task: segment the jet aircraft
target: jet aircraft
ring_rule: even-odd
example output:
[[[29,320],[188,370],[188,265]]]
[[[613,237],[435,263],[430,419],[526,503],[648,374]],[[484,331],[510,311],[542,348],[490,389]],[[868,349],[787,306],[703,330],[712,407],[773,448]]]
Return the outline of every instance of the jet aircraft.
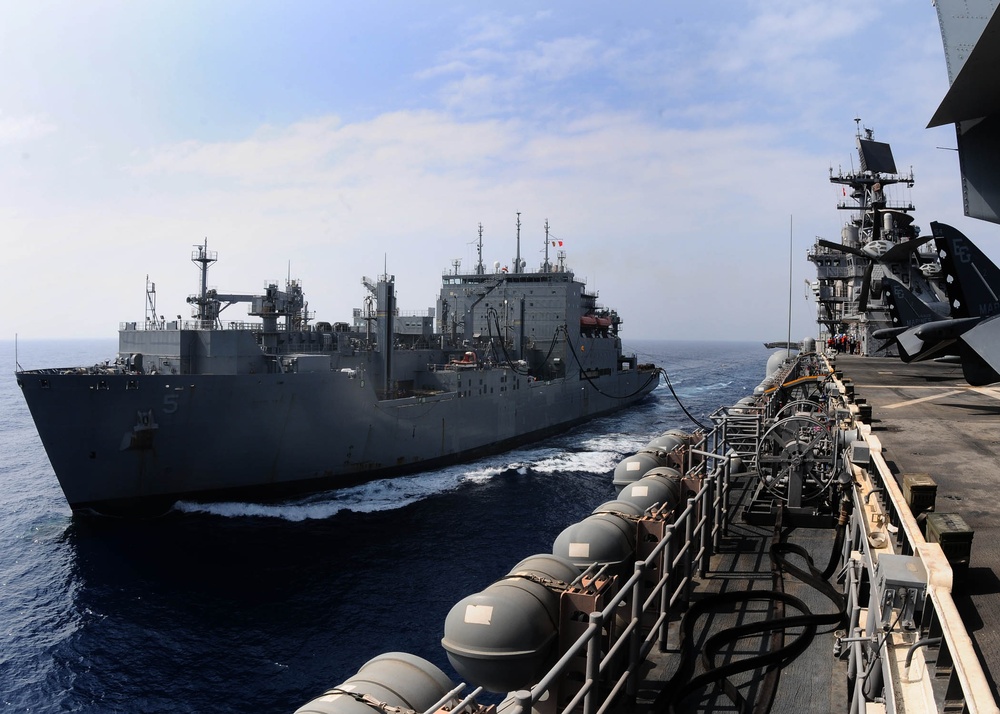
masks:
[[[877,338],[895,340],[902,360],[906,362],[954,356],[960,360],[965,378],[973,387],[1000,382],[1000,270],[974,243],[958,230],[947,224],[932,222],[931,227],[944,275],[951,316],[943,319],[896,280],[883,279],[891,315],[898,326],[874,333]]]

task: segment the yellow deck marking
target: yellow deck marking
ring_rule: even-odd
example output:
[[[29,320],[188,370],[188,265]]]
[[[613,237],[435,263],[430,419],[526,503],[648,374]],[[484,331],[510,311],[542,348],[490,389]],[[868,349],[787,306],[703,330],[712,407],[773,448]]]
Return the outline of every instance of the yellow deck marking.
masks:
[[[989,397],[996,399],[1000,399],[1000,392],[997,388],[981,387],[970,387],[971,390]]]

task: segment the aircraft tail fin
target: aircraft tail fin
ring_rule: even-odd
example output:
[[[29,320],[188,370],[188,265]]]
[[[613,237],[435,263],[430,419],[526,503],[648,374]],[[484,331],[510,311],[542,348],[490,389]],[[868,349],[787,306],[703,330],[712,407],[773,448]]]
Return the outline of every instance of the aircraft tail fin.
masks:
[[[932,221],[931,225],[945,276],[952,317],[987,317],[1000,314],[1000,270],[974,243],[958,230],[946,224]]]
[[[884,277],[882,281],[883,297],[889,308],[890,315],[894,327],[910,327],[941,319],[935,311],[895,278]]]

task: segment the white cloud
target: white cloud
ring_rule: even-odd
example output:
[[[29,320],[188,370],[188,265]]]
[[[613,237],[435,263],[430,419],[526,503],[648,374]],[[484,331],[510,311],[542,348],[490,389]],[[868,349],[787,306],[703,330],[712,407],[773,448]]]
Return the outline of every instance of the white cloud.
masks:
[[[138,180],[155,180],[160,188],[150,198],[120,205],[112,216],[90,211],[13,225],[12,231],[48,235],[51,274],[71,273],[97,244],[132,249],[101,260],[100,270],[133,285],[148,271],[161,287],[162,308],[173,315],[191,289],[191,271],[178,247],[208,237],[223,259],[213,271],[213,283],[225,290],[243,290],[277,274],[289,259],[304,282],[312,306],[326,318],[341,319],[360,301],[359,275],[377,271],[384,255],[398,278],[401,305],[418,310],[433,304],[439,275],[453,256],[466,256],[478,222],[486,224],[487,260],[508,264],[513,253],[514,212],[521,210],[524,223],[522,253],[533,263],[540,261],[541,223],[548,217],[554,234],[565,240],[571,265],[605,291],[604,297],[630,319],[631,336],[656,336],[660,307],[642,296],[652,275],[672,299],[714,301],[706,272],[731,280],[749,270],[765,270],[770,257],[753,243],[763,233],[756,216],[783,215],[787,198],[756,178],[763,164],[796,176],[810,169],[808,158],[767,146],[779,137],[759,127],[696,132],[662,128],[632,113],[590,115],[558,129],[538,129],[513,121],[460,121],[436,112],[395,112],[348,125],[334,117],[316,118],[283,129],[264,128],[242,142],[187,142],[159,148],[132,169]],[[80,306],[69,302],[44,306],[45,314],[57,315]],[[155,246],[158,256],[155,266],[135,259]],[[97,329],[86,314],[73,322],[92,334]],[[75,244],[60,252],[57,246],[70,234]],[[134,314],[115,314],[115,320],[134,318]],[[735,215],[747,217],[732,228]],[[743,304],[767,297],[763,292]]]
[[[10,116],[0,113],[0,145],[18,144],[33,141],[41,138],[56,131],[56,125],[44,117],[32,115]]]
[[[591,72],[609,70],[615,66],[617,50],[608,47],[599,37],[586,35],[550,36],[541,33],[550,25],[551,13],[537,14],[532,23],[519,17],[500,20],[491,16],[478,17],[472,24],[476,27],[455,47],[442,54],[440,61],[434,66],[417,74],[422,80],[443,79],[439,92],[446,107],[470,116],[480,116],[497,113],[537,114],[540,108],[548,104],[541,93],[550,91],[545,87],[563,84],[572,79]]]
[[[544,81],[559,81],[592,69],[603,64],[601,55],[604,51],[602,44],[594,38],[575,36],[561,38],[539,43],[529,50],[516,53],[512,60],[519,72],[534,75]]]
[[[949,142],[921,129],[944,75],[932,9],[917,24],[885,22],[901,3],[888,0],[887,8],[854,2],[831,9],[824,3],[754,4],[755,16],[739,16],[746,4],[717,20],[719,3],[620,27],[580,19],[564,7],[537,17],[475,17],[425,54],[427,62],[388,83],[386,107],[327,107],[254,128],[246,113],[239,128],[221,127],[177,141],[150,134],[132,151],[94,139],[81,167],[79,144],[33,153],[32,166],[0,175],[0,179],[27,199],[0,204],[0,236],[17,247],[0,278],[18,294],[31,294],[34,310],[82,335],[107,335],[120,320],[141,317],[143,276],[148,272],[157,281],[165,314],[187,311],[183,298],[194,289],[194,269],[186,261],[188,246],[208,236],[220,259],[210,279],[223,290],[249,291],[286,272],[289,260],[320,319],[343,320],[363,296],[358,276],[378,272],[387,260],[406,310],[433,305],[440,273],[458,256],[470,264],[477,225],[484,223],[487,262],[509,264],[514,252],[514,213],[522,211],[522,255],[539,261],[544,219],[566,244],[570,263],[626,320],[626,337],[752,337],[784,335],[785,274],[789,216],[794,214],[799,255],[816,234],[835,239],[846,216],[836,211],[826,169],[851,162],[855,113],[895,146],[898,165],[917,167],[920,225],[961,213],[957,174],[940,178],[936,166],[954,167],[933,146]],[[47,256],[45,272],[52,288],[39,295],[19,269],[37,250]],[[11,332],[49,329],[21,310]],[[876,24],[886,49],[875,54],[864,35]],[[797,324],[810,328],[814,310],[803,300]],[[810,264],[797,257],[795,284],[810,276]],[[128,125],[120,132],[134,142],[145,134]],[[81,285],[81,266],[102,285]],[[28,173],[48,156],[54,157],[44,172]],[[135,297],[107,305],[106,295]],[[22,186],[40,187],[33,199]]]
[[[486,44],[492,44],[502,46],[509,46],[517,43],[519,30],[524,27],[526,21],[524,17],[518,15],[508,16],[496,13],[474,16],[464,23],[464,27],[460,29],[461,45],[473,47]]]
[[[714,54],[716,64],[720,70],[744,76],[746,72],[783,75],[804,62],[820,58],[832,62],[838,58],[830,55],[830,50],[840,40],[847,40],[876,23],[880,10],[869,3],[864,4],[854,3],[800,2],[786,0],[778,3],[770,2],[759,6],[759,11],[745,24],[728,23],[720,28],[717,45]],[[864,65],[864,56],[854,58],[861,72]]]

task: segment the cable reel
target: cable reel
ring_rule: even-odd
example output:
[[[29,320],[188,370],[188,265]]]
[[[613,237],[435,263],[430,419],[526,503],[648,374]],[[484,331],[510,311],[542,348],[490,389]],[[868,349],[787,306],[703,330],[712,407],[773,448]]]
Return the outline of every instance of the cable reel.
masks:
[[[779,420],[768,429],[760,440],[757,450],[756,461],[761,487],[774,498],[785,503],[792,509],[817,499],[830,489],[837,475],[836,460],[836,444],[831,431],[824,423],[813,417],[803,414],[797,414]]]
[[[811,399],[802,399],[788,402],[778,410],[774,417],[775,420],[779,420],[789,416],[802,413],[813,414],[821,414],[825,413],[825,405]]]

